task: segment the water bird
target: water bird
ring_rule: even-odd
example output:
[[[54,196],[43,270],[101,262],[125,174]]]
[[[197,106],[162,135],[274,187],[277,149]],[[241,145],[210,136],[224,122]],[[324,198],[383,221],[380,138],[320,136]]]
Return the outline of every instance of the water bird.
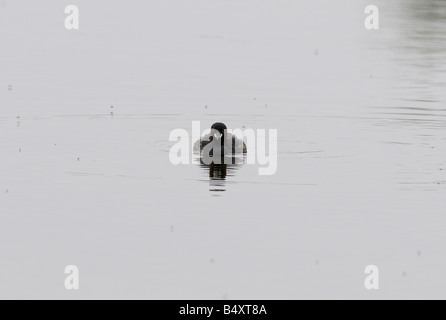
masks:
[[[208,134],[201,138],[196,143],[194,147],[195,150],[199,149],[201,152],[208,144],[212,143],[213,144],[212,148],[214,149],[220,147],[221,156],[229,155],[242,154],[247,154],[247,149],[246,145],[244,141],[233,134],[228,132],[227,126],[221,122],[215,122],[211,127],[211,133]],[[211,156],[213,151],[211,150]]]

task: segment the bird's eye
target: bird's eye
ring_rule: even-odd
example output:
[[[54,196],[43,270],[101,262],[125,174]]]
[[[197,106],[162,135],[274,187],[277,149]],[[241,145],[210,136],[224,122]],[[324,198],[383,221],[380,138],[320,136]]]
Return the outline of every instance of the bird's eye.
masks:
[[[218,132],[214,134],[214,137],[218,139],[222,137],[222,134]]]

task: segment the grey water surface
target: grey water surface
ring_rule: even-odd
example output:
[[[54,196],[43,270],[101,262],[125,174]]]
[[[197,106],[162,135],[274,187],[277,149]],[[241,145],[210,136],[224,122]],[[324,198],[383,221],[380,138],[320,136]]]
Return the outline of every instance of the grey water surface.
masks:
[[[333,298],[338,299],[445,298],[446,238],[445,196],[446,187],[446,0],[374,0],[380,11],[380,29],[368,31],[364,27],[366,1],[345,0],[213,1],[71,1],[80,9],[80,30],[67,31],[64,27],[64,4],[59,1],[1,0],[0,11],[0,298],[87,299],[99,298],[174,299],[270,299]],[[169,160],[169,132],[180,127],[191,133],[192,121],[200,121],[203,130],[218,120],[233,128],[278,129],[278,170],[274,176],[259,176],[259,165],[243,163],[222,168],[200,165],[191,153],[192,164],[173,166]],[[369,291],[364,288],[364,268],[370,264],[380,267],[380,291]],[[80,272],[80,291],[65,290],[66,265],[78,265]]]

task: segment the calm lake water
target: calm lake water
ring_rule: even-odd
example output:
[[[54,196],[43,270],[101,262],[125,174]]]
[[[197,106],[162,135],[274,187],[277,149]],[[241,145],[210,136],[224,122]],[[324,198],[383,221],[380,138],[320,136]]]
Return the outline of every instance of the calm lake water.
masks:
[[[251,299],[346,298],[444,298],[446,256],[444,197],[446,190],[446,1],[374,1],[380,10],[380,30],[368,31],[363,27],[365,2],[345,0],[341,6],[320,0],[305,4],[297,1],[187,2],[151,3],[133,0],[125,4],[79,1],[81,30],[69,32],[63,28],[64,8],[56,1],[4,1],[0,1],[0,232],[0,298],[44,298]],[[229,166],[225,172],[195,163],[175,166],[169,162],[169,133],[175,128],[192,129],[192,121],[200,121],[203,130],[218,120],[233,128],[278,129],[278,170],[274,176],[259,176],[259,166],[245,163]],[[375,264],[380,270],[380,291],[364,290],[364,267]],[[74,264],[80,268],[80,290],[75,292],[64,289],[65,266]]]

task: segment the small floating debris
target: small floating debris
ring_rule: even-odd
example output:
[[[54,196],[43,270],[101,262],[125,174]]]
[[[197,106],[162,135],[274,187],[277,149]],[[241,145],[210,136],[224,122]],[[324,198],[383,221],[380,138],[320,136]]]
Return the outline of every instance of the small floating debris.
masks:
[[[8,85],[8,91],[12,91],[12,87],[13,89],[12,85]]]

